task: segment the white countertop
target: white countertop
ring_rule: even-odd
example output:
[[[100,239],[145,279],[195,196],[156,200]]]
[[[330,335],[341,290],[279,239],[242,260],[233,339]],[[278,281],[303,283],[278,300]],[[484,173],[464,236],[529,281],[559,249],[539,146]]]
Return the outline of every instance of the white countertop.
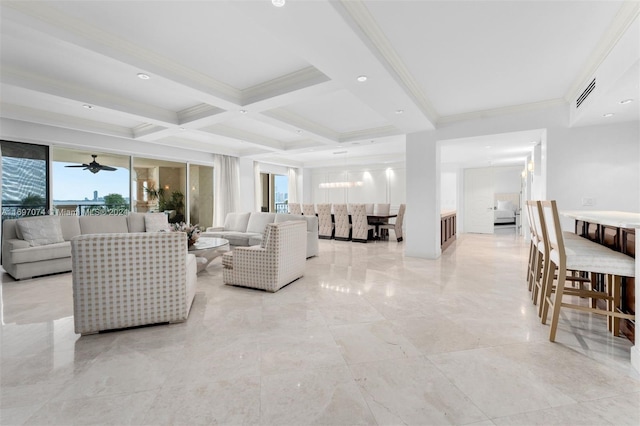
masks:
[[[561,211],[560,215],[578,220],[599,224],[623,228],[636,228],[640,229],[640,213],[636,213],[616,211]]]

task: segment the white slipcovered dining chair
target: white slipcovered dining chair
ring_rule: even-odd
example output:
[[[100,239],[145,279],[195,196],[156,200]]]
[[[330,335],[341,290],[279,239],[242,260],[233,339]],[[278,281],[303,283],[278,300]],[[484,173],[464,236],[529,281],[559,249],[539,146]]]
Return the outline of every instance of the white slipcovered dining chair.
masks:
[[[541,321],[545,324],[549,310],[551,310],[551,320],[549,340],[554,342],[560,318],[560,312],[563,307],[607,316],[609,329],[616,337],[619,332],[619,323],[621,318],[630,319],[635,319],[635,315],[622,313],[618,311],[620,300],[621,277],[635,277],[635,263],[633,258],[613,250],[584,238],[565,238],[561,229],[557,205],[555,200],[540,202],[542,209],[544,243],[548,248],[548,258],[544,260],[549,265],[544,268],[544,280],[542,298],[543,307]],[[606,292],[569,288],[565,287],[567,270],[587,271],[606,275]],[[565,295],[607,300],[607,309],[601,309],[596,307],[579,304],[579,299],[565,300]],[[553,286],[555,271],[557,270],[557,284]]]
[[[289,212],[290,214],[297,215],[302,215],[302,209],[300,204],[298,203],[290,203],[289,205],[288,203]]]
[[[365,206],[364,204],[351,204],[352,230],[352,241],[357,242],[362,242],[366,243],[369,238],[369,232],[373,233],[376,228],[372,225],[368,224],[367,216]]]
[[[317,207],[318,212],[319,234],[319,238],[325,239],[329,239],[333,238],[334,224],[332,220],[331,211],[331,204],[318,204]]]
[[[383,224],[379,225],[379,229],[389,230],[393,230],[395,234],[397,242],[403,242],[403,233],[402,229],[403,225],[403,219],[405,212],[406,208],[406,204],[401,204],[399,208],[397,216],[394,223]]]
[[[337,240],[347,241],[351,239],[351,224],[349,220],[349,216],[346,204],[334,204],[333,207],[334,213],[335,231],[334,238]]]

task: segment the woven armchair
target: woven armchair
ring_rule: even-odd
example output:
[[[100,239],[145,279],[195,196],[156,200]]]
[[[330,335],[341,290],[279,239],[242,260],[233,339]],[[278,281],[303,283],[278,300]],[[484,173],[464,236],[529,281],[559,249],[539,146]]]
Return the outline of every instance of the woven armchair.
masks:
[[[197,282],[196,272],[197,266],[195,256],[187,253],[186,233],[178,232],[161,233],[120,233],[80,235],[71,239],[74,316],[75,332],[79,334],[91,334],[104,330],[117,329],[149,324],[182,322],[187,319],[195,294]]]
[[[231,252],[223,254],[223,280],[225,284],[254,288],[274,292],[302,276],[304,272],[306,257],[306,251],[307,225],[306,221],[288,221],[279,223],[268,224],[260,246],[246,247],[237,247]]]

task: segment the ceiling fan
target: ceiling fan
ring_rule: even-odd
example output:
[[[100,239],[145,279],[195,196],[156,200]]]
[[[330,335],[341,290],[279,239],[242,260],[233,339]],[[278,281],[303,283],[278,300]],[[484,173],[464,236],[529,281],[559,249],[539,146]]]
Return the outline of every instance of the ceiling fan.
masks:
[[[117,169],[113,167],[99,164],[96,160],[97,155],[90,155],[93,157],[93,161],[88,164],[84,163],[81,165],[69,165],[64,167],[69,167],[73,168],[76,167],[80,167],[85,168],[82,170],[88,170],[92,173],[97,173],[102,170],[109,171],[116,171]]]

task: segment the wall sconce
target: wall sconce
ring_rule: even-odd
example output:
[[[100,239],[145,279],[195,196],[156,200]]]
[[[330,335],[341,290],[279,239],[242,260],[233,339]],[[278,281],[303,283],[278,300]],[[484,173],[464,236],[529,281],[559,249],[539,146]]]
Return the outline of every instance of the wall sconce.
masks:
[[[521,177],[524,179],[526,178],[527,170],[525,169],[523,169],[521,173]]]
[[[529,161],[527,165],[527,170],[531,173],[535,172],[534,171],[534,165],[533,161]]]

